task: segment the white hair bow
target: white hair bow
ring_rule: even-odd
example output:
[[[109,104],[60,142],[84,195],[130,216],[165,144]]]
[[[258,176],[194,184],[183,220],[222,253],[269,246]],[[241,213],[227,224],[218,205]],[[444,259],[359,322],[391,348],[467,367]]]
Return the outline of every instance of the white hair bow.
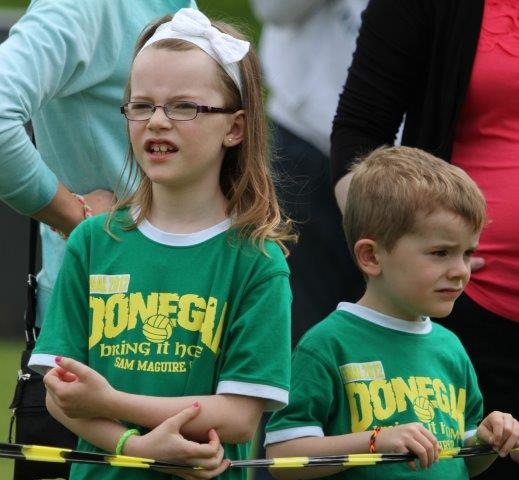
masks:
[[[210,20],[199,10],[188,8],[182,8],[173,16],[172,20],[159,26],[151,38],[142,47],[141,51],[149,45],[163,39],[174,38],[188,41],[198,46],[220,64],[235,83],[242,95],[242,83],[238,62],[243,59],[249,50],[250,43],[236,38],[220,31],[211,25]]]

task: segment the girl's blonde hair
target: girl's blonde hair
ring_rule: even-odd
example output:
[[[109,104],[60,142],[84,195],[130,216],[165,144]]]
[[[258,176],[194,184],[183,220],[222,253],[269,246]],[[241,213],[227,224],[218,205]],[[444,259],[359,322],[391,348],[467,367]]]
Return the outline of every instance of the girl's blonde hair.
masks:
[[[254,50],[250,49],[248,53],[239,63],[242,80],[242,98],[236,85],[226,72],[218,64],[219,80],[225,100],[225,108],[245,109],[245,130],[242,143],[227,149],[220,172],[220,187],[228,202],[226,214],[234,219],[233,226],[241,236],[246,236],[264,252],[264,240],[272,240],[279,244],[287,256],[289,251],[284,243],[297,240],[292,230],[292,221],[284,217],[278,203],[270,170],[270,152],[267,139],[267,129],[263,103],[263,95],[259,62]],[[115,204],[106,222],[106,230],[110,233],[110,225],[117,210],[127,206],[138,206],[138,214],[134,221],[122,228],[133,229],[150,213],[152,193],[151,182],[134,159],[134,154],[130,143],[125,168],[130,174],[120,198]],[[198,48],[195,44],[179,39],[164,39],[151,44],[148,48],[184,51]],[[148,27],[143,33],[136,44],[134,58],[159,25],[171,20],[172,16],[165,16]],[[245,38],[237,29],[224,22],[216,21],[211,23],[221,31],[241,40]],[[125,102],[129,101],[131,94],[131,85],[129,80],[125,92]],[[140,175],[135,193],[131,194],[132,187],[138,178],[136,174]]]

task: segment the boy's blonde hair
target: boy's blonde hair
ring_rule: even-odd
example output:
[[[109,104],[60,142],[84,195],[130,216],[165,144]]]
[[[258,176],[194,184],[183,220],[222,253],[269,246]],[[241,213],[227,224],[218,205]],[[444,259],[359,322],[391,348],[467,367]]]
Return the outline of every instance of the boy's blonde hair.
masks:
[[[420,149],[400,146],[401,147],[380,147],[355,163],[351,169],[353,174],[348,193],[343,225],[349,249],[354,257],[353,249],[357,241],[363,238],[368,238],[376,241],[389,252],[401,236],[413,232],[418,212],[427,216],[440,208],[458,215],[464,219],[474,232],[480,232],[486,223],[486,205],[483,195],[475,183],[463,170],[440,159]]]
[[[233,226],[240,234],[248,237],[264,252],[264,242],[269,239],[278,243],[287,255],[289,251],[284,243],[297,240],[292,230],[292,222],[282,215],[275,192],[270,170],[270,152],[267,137],[266,115],[264,111],[260,67],[257,56],[251,47],[248,53],[239,63],[242,81],[242,96],[234,82],[219,64],[217,80],[221,86],[226,108],[245,110],[245,130],[243,140],[240,144],[227,149],[220,173],[220,185],[223,193],[228,200],[227,215],[234,218]],[[132,204],[140,207],[138,216],[129,228],[135,228],[149,213],[151,206],[151,181],[144,174],[135,160],[130,144],[126,165],[130,173],[129,178],[134,180],[136,170],[140,176],[135,194],[131,194],[131,180],[126,185],[124,193],[116,204],[107,220],[108,231],[116,210]],[[148,48],[184,51],[200,48],[189,42],[178,39],[164,39],[151,44]],[[172,18],[169,14],[155,22],[144,31],[136,44],[134,58],[158,27]],[[221,31],[239,39],[246,39],[236,28],[222,21],[213,21],[212,25]],[[124,102],[128,102],[131,95],[131,85],[129,80],[125,92]]]

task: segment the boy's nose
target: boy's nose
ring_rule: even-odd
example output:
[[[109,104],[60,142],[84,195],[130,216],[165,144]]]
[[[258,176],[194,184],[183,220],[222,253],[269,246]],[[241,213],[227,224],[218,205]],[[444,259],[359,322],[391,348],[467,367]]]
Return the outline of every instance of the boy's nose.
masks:
[[[451,278],[464,278],[470,275],[471,271],[470,266],[470,259],[464,257],[455,260],[455,261],[451,266],[448,272],[448,276]]]

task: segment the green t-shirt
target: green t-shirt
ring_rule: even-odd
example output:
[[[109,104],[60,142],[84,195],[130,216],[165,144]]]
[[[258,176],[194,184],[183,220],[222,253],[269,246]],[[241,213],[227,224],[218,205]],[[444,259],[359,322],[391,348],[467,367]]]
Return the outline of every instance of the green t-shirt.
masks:
[[[31,360],[31,366],[54,366],[54,355],[67,356],[87,364],[106,377],[114,388],[129,393],[171,397],[225,393],[245,395],[268,399],[268,409],[280,408],[287,403],[290,371],[290,308],[291,296],[288,280],[289,272],[281,249],[273,241],[265,244],[267,255],[236,234],[228,220],[196,234],[178,235],[161,232],[145,221],[137,230],[123,231],[117,224],[113,229],[116,240],[103,230],[104,215],[87,220],[77,227],[69,239],[64,261],[44,324]],[[87,465],[73,465],[71,479],[165,479],[173,476],[156,472]],[[249,445],[225,445],[227,459],[243,458],[248,455]],[[230,479],[244,478],[245,472],[234,468],[221,476]],[[81,438],[77,448],[88,451],[99,451]]]
[[[442,449],[461,447],[466,437],[473,435],[482,416],[483,405],[474,369],[461,343],[453,333],[426,318],[418,322],[409,322],[389,317],[355,304],[341,303],[337,309],[305,335],[293,353],[292,364],[292,376],[289,405],[273,415],[266,429],[266,445],[308,436],[331,436],[372,430],[376,426],[388,427],[413,422],[420,422],[436,436]],[[362,480],[369,479],[468,479],[468,473],[463,459],[439,461],[426,471],[413,472],[405,463],[352,468],[329,478]]]

